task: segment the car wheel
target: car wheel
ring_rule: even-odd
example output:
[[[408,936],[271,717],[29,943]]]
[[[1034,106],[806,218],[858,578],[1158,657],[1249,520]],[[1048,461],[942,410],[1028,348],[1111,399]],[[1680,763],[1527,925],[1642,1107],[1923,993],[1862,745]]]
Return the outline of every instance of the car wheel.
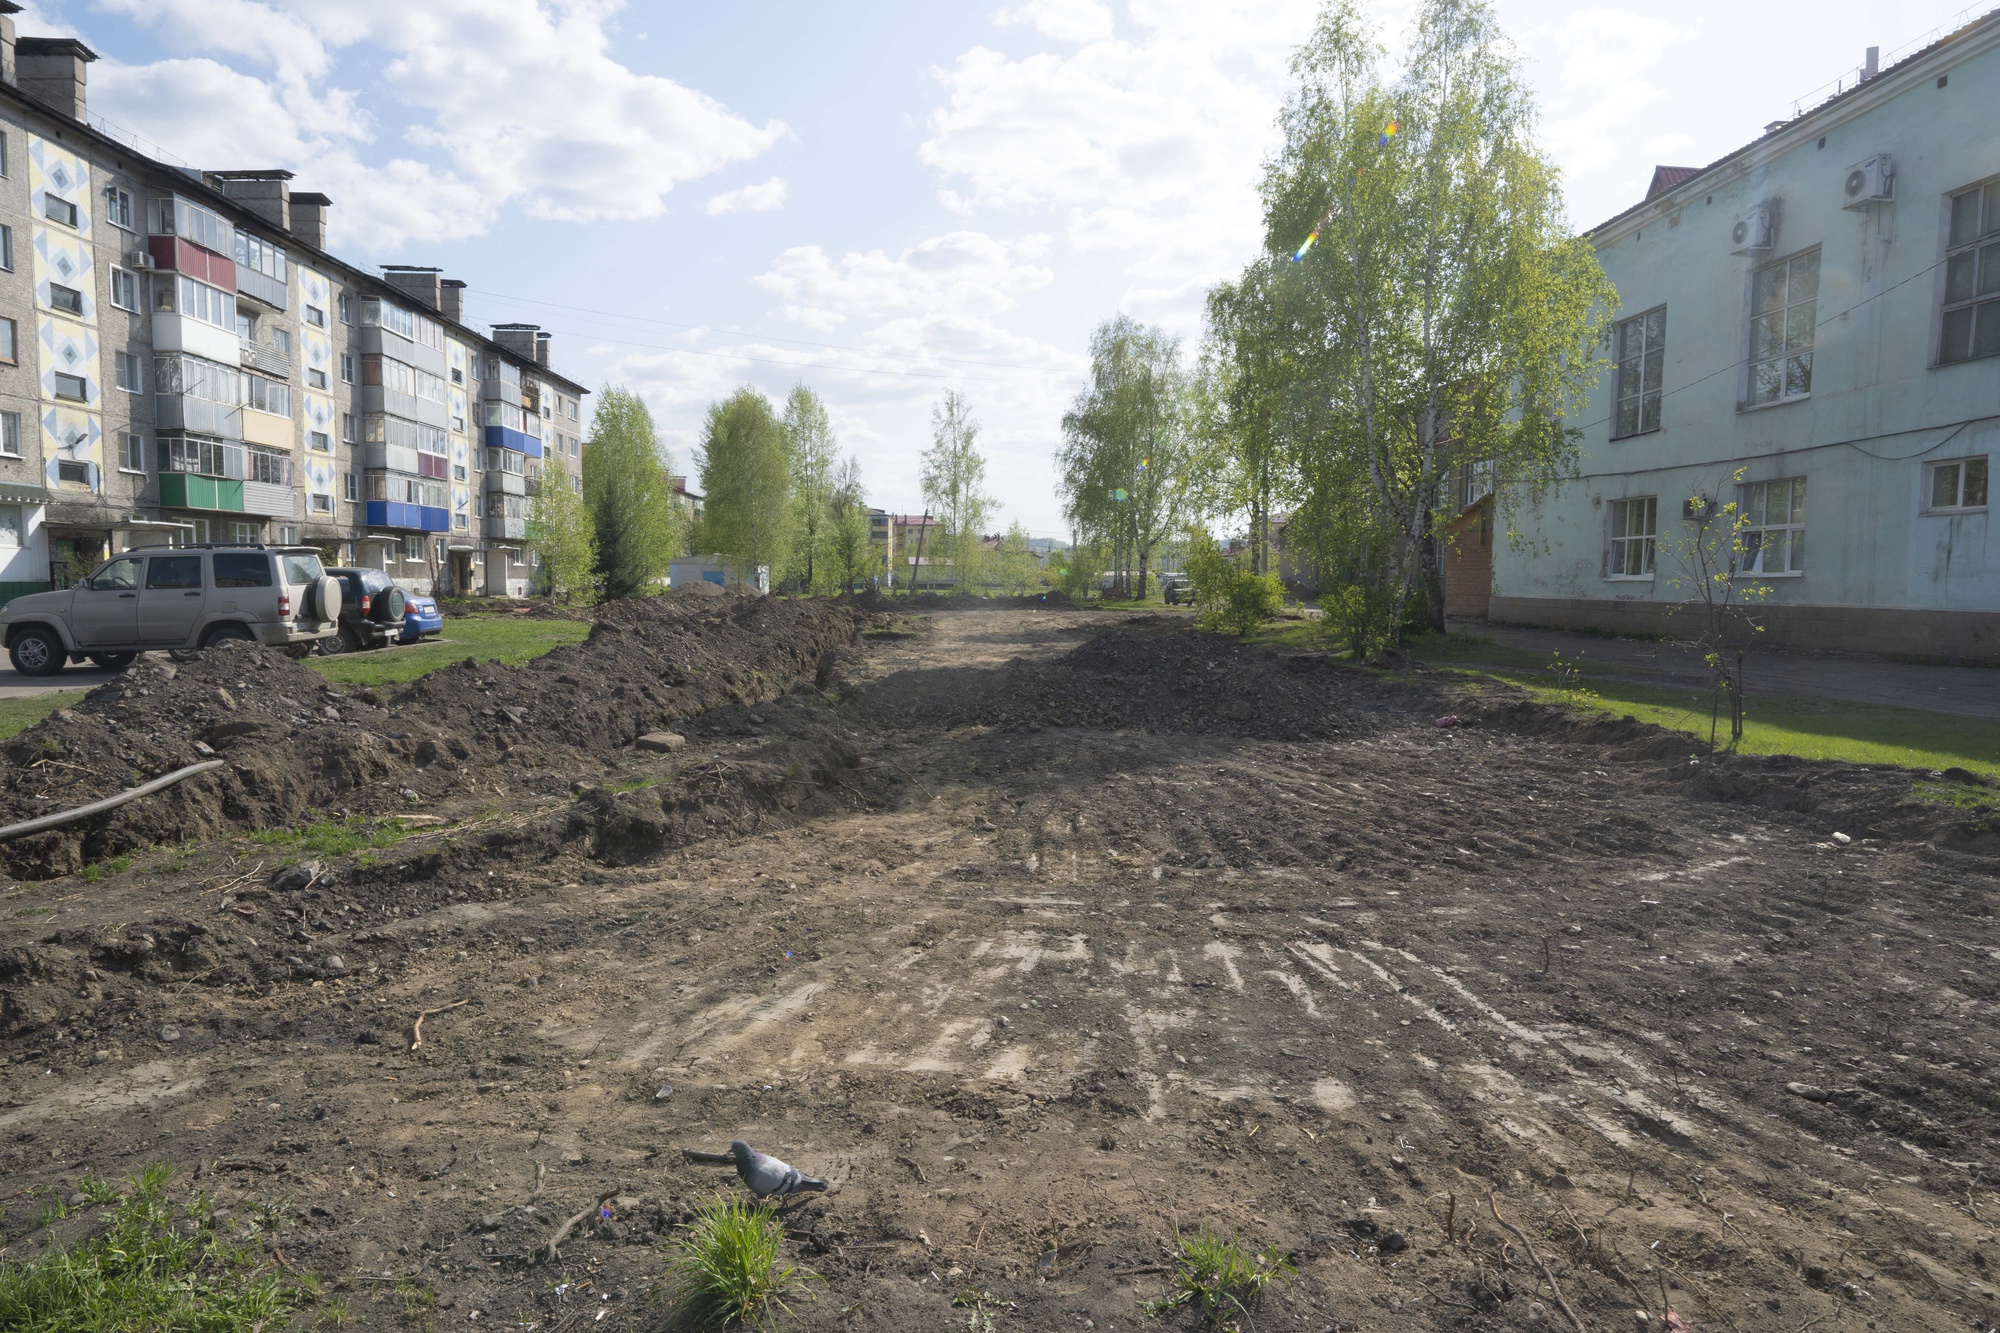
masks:
[[[375,604],[383,613],[381,618],[388,623],[397,623],[404,619],[407,609],[407,599],[402,589],[393,587]]]
[[[132,663],[136,659],[137,653],[92,653],[87,655],[91,662],[103,669],[112,670],[122,669]]]
[[[10,646],[10,657],[15,668],[21,675],[34,677],[49,676],[59,673],[66,663],[66,654],[58,636],[52,630],[34,625],[21,631]]]
[[[253,635],[245,626],[235,622],[224,622],[213,627],[202,640],[201,647],[205,649],[225,640],[253,640]]]

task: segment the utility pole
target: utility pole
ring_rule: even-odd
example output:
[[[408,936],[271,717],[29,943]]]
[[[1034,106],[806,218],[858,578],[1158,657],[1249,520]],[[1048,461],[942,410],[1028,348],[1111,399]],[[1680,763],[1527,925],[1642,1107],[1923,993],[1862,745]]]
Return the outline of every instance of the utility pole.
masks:
[[[918,590],[918,581],[922,565],[924,545],[931,517],[927,509],[923,515],[923,522],[920,528],[919,542],[911,579],[911,595],[914,596]]]

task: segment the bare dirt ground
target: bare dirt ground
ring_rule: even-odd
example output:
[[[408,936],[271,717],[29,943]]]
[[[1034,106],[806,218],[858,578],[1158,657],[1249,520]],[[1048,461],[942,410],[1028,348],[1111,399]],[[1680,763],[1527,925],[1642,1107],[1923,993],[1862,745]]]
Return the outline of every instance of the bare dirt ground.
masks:
[[[1911,791],[1911,774],[1774,760],[1714,762],[1648,727],[1580,723],[1503,693],[1379,676],[1093,612],[951,611],[873,629],[830,661],[819,621],[786,630],[822,636],[716,709],[684,721],[685,751],[639,756],[609,726],[540,751],[510,722],[506,751],[471,746],[449,775],[425,767],[424,809],[452,823],[332,866],[309,888],[267,887],[271,855],[203,805],[203,839],[87,881],[88,848],[36,850],[47,877],[0,889],[0,1238],[14,1259],[89,1227],[88,1215],[32,1231],[28,1191],[166,1161],[233,1207],[288,1200],[283,1257],[346,1295],[367,1327],[655,1328],[664,1311],[648,1297],[686,1206],[734,1181],[677,1153],[742,1138],[834,1183],[790,1215],[794,1257],[822,1276],[793,1307],[812,1329],[1139,1328],[1172,1234],[1209,1226],[1291,1254],[1300,1271],[1265,1297],[1257,1328],[1327,1330],[1634,1328],[1769,1330],[1988,1328],[1999,1322],[1994,1057],[2000,833]],[[479,727],[479,692],[604,691],[570,651],[423,687]],[[351,771],[353,810],[392,809],[413,768]],[[604,1198],[614,1216],[546,1249],[561,1224]],[[308,746],[285,781],[324,781]]]

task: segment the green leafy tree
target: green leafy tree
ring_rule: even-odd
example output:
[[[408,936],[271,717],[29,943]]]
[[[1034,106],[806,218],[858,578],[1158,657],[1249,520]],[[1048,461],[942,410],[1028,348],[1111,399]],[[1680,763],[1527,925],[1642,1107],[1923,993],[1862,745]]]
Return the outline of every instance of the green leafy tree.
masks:
[[[700,548],[782,571],[790,549],[792,476],[785,429],[767,398],[753,387],[746,386],[710,408],[698,461],[705,502]]]
[[[559,468],[546,472],[528,506],[526,533],[531,549],[538,555],[543,592],[559,605],[590,604],[596,597],[597,544],[590,510],[566,473]]]
[[[1192,529],[1187,535],[1186,571],[1197,612],[1198,628],[1248,637],[1282,609],[1284,590],[1273,573],[1251,570],[1245,561],[1229,556],[1206,530]]]
[[[836,440],[825,404],[811,388],[799,383],[788,396],[783,419],[791,474],[793,514],[791,528],[794,537],[786,579],[808,591],[817,591],[815,574],[824,572],[823,561],[815,571],[832,522],[837,460]]]
[[[1121,578],[1130,560],[1138,566],[1138,597],[1145,596],[1147,565],[1156,546],[1183,522],[1189,499],[1190,438],[1186,411],[1187,381],[1181,367],[1177,342],[1161,330],[1120,315],[1100,325],[1091,337],[1092,378],[1063,419],[1065,442],[1057,454],[1066,513],[1072,525],[1110,542]]]
[[[982,532],[995,500],[985,493],[986,461],[976,446],[980,427],[964,394],[951,388],[933,409],[933,445],[922,456],[921,486],[926,505],[939,518],[946,551],[926,553],[926,560],[935,563],[938,553],[953,561],[955,579],[960,589],[969,590],[979,586]],[[921,574],[913,572],[912,588]]]
[[[1446,501],[1449,480],[1464,466],[1491,465],[1509,509],[1574,473],[1578,434],[1562,423],[1581,408],[1599,370],[1598,335],[1617,300],[1588,242],[1568,233],[1556,169],[1531,138],[1534,103],[1488,7],[1478,0],[1424,0],[1396,83],[1384,81],[1383,51],[1356,0],[1334,0],[1292,62],[1298,84],[1281,117],[1283,144],[1263,183],[1269,264],[1288,267],[1282,329],[1290,351],[1259,373],[1308,382],[1313,448],[1300,450],[1306,487],[1328,508],[1355,508],[1331,495],[1358,496],[1370,530],[1360,545],[1387,583],[1387,625],[1399,625],[1409,589],[1423,589],[1433,625],[1442,628],[1441,533],[1454,514]],[[1295,264],[1288,261],[1315,229],[1318,238]],[[1354,537],[1356,524],[1343,522],[1321,528]]]
[[[1106,557],[1100,544],[1092,541],[1076,540],[1068,549],[1051,554],[1049,564],[1050,583],[1073,601],[1081,603],[1096,591],[1099,579],[1105,567]]]
[[[1199,491],[1190,508],[1201,514],[1238,513],[1247,519],[1251,569],[1262,574],[1271,569],[1272,521],[1279,508],[1296,499],[1310,385],[1298,371],[1298,343],[1288,322],[1287,261],[1265,257],[1250,265],[1237,282],[1218,285],[1207,296],[1207,334],[1192,392],[1197,435],[1190,474]]]
[[[622,598],[656,591],[682,546],[683,531],[668,482],[668,462],[649,411],[639,396],[615,385],[601,392],[593,416],[591,441],[583,454],[583,496],[594,532],[597,570],[607,597]],[[564,487],[558,473],[552,473],[542,489]]]
[[[1029,533],[1018,522],[1010,526],[993,558],[993,573],[999,586],[1010,596],[1022,596],[1037,591],[1045,585],[1041,563],[1029,545]]]
[[[862,581],[880,575],[881,557],[871,540],[870,525],[860,478],[858,460],[850,455],[835,473],[831,506],[832,518],[826,543],[827,563],[838,575],[838,592],[850,592]]]

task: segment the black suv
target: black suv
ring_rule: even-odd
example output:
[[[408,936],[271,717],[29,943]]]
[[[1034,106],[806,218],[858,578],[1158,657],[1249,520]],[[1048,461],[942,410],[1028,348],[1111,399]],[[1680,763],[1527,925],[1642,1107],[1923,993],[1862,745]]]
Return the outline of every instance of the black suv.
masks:
[[[402,631],[406,608],[406,595],[382,570],[330,567],[325,574],[340,581],[344,595],[337,634],[322,640],[315,647],[320,656],[384,646],[396,642]]]

